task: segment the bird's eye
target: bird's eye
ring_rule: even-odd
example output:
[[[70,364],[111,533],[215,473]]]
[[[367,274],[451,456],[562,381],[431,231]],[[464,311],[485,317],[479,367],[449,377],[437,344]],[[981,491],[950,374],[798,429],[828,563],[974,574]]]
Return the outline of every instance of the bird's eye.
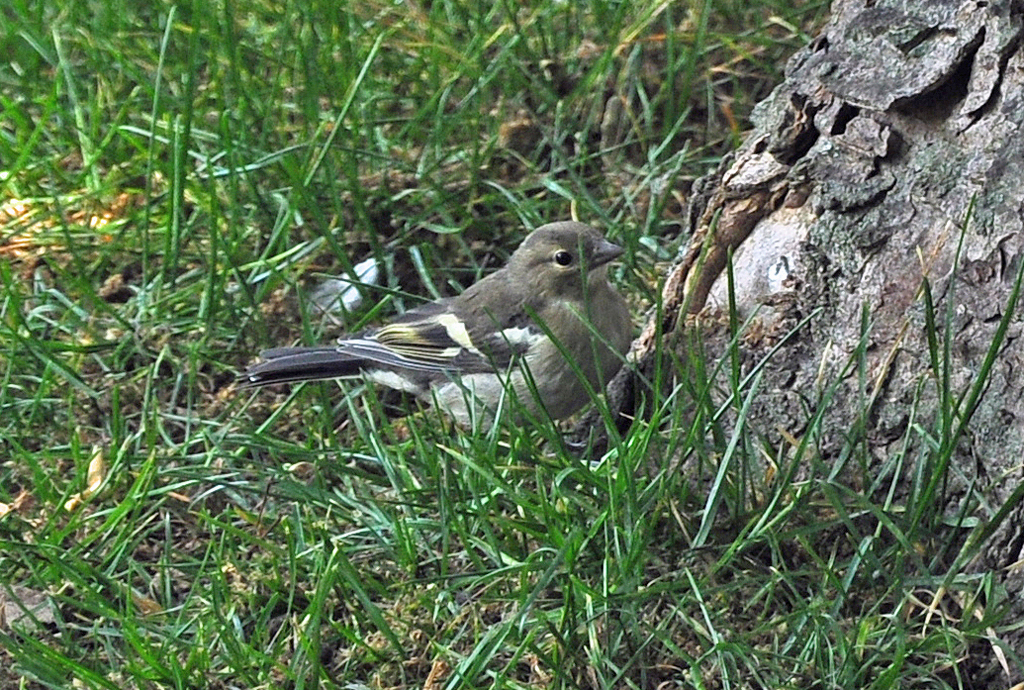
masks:
[[[554,254],[554,259],[557,264],[564,267],[568,266],[572,263],[573,259],[572,254],[564,250],[560,250]]]

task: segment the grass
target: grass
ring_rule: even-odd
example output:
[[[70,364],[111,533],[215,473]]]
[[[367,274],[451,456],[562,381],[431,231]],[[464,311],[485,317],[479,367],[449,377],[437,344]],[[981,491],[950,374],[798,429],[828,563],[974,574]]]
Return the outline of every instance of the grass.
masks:
[[[814,452],[836,382],[808,392],[810,423],[802,436],[774,446],[744,423],[760,388],[760,368],[742,377],[735,339],[730,390],[717,390],[699,347],[665,355],[644,417],[602,457],[574,457],[551,424],[510,425],[492,433],[459,432],[427,410],[396,422],[376,390],[317,383],[284,393],[238,391],[234,377],[260,348],[297,341],[317,342],[439,295],[453,294],[498,265],[530,227],[572,214],[600,226],[628,250],[615,278],[639,314],[658,300],[657,271],[679,246],[680,205],[689,183],[739,143],[749,113],[823,15],[822,3],[459,3],[82,3],[65,5],[12,1],[0,13],[0,45],[11,63],[0,68],[0,382],[0,575],[8,619],[0,628],[0,685],[7,687],[392,687],[968,687],[991,675],[997,649],[1019,670],[1021,661],[999,643],[1004,597],[993,574],[965,569],[996,521],[980,522],[970,499],[955,516],[940,513],[951,451],[977,396],[947,397],[945,415],[907,425],[906,452],[876,474],[855,476],[867,442],[852,428],[840,457],[823,459]],[[334,325],[305,299],[323,274],[340,274],[368,256],[384,267],[380,286],[363,286],[364,304]],[[931,322],[935,376],[921,387],[941,385],[946,324]],[[848,363],[853,373],[863,364],[864,344]]]

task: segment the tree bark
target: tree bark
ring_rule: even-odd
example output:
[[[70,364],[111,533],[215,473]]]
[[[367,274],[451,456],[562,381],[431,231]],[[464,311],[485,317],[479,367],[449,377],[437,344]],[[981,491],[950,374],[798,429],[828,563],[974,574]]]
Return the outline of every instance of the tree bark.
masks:
[[[994,572],[1007,590],[1014,619],[1024,614],[1024,512],[1019,491],[1024,475],[1024,358],[1021,309],[1015,298],[1024,252],[1024,56],[1021,51],[1022,3],[1013,0],[836,1],[827,29],[789,62],[785,82],[755,111],[755,128],[741,149],[695,186],[687,216],[694,237],[667,276],[660,318],[652,317],[632,350],[640,373],[654,367],[656,333],[685,327],[702,329],[710,357],[725,356],[729,333],[717,338],[713,327],[727,311],[726,259],[732,254],[735,298],[741,317],[755,316],[741,346],[751,366],[774,348],[751,422],[767,436],[799,438],[829,385],[840,382],[827,406],[816,452],[834,459],[858,428],[877,468],[899,453],[917,459],[937,437],[944,396],[962,400],[955,422],[970,420],[954,441],[944,509],[951,516],[973,500],[975,517],[990,528],[984,546],[964,568]],[[610,386],[609,402],[628,414],[637,377],[625,371]],[[970,405],[972,388],[982,379],[990,349],[994,359],[976,404]],[[1024,633],[1009,643],[1024,656]],[[848,366],[860,356],[861,369]]]

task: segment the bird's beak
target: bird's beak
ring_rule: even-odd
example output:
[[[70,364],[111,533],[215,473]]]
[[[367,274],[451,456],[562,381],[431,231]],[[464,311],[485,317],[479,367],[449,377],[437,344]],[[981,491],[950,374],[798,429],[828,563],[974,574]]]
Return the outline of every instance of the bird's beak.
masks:
[[[602,238],[600,245],[599,243],[593,255],[593,262],[590,269],[597,268],[610,262],[622,255],[625,251],[622,247]]]

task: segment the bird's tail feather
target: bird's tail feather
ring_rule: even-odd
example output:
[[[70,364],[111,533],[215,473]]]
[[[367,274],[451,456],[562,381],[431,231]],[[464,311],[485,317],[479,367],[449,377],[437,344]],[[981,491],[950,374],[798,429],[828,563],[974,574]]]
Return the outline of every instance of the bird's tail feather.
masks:
[[[265,361],[249,366],[242,378],[242,386],[259,386],[280,383],[356,376],[360,374],[365,363],[364,358],[351,356],[339,351],[338,347],[288,347],[265,350],[259,354]]]

